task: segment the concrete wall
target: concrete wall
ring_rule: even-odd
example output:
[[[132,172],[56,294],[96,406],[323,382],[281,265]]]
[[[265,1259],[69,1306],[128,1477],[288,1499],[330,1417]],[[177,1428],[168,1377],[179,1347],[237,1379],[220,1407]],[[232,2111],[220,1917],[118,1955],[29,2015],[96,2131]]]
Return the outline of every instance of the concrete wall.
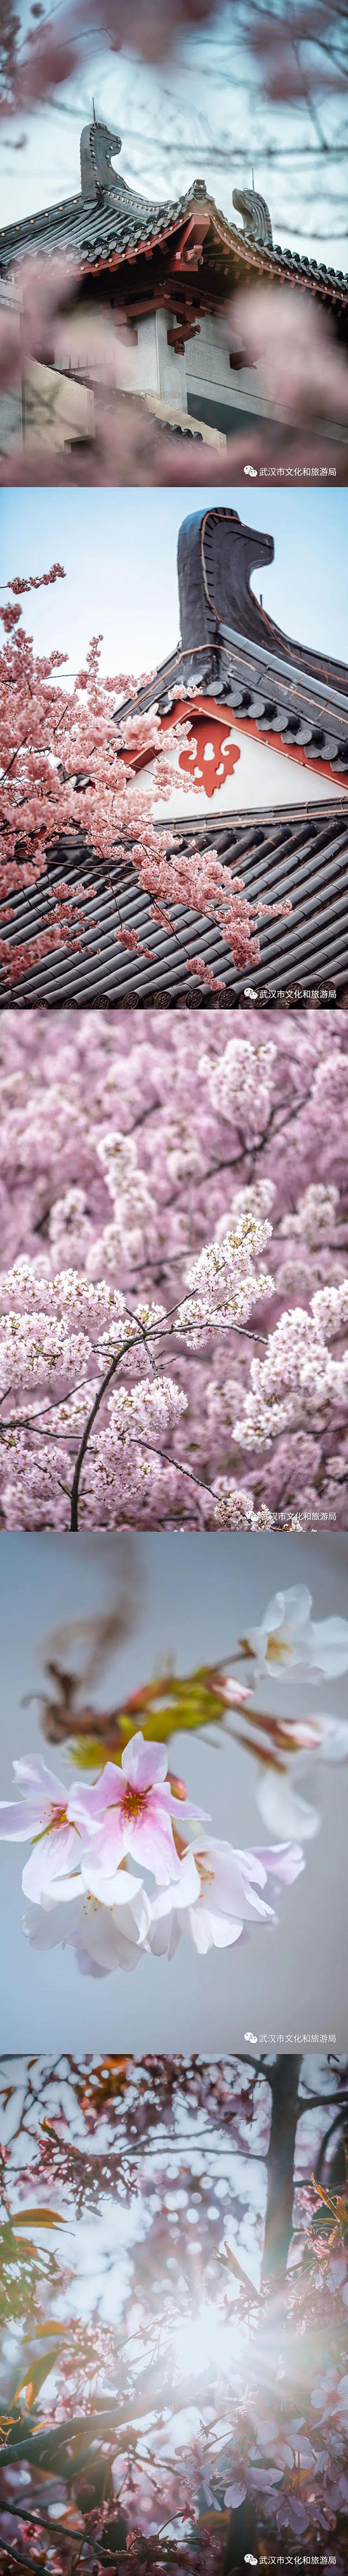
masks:
[[[94,392],[71,377],[63,375],[37,361],[31,361],[25,379],[23,391],[23,412],[24,440],[32,439],[57,451],[79,439],[94,438]]]

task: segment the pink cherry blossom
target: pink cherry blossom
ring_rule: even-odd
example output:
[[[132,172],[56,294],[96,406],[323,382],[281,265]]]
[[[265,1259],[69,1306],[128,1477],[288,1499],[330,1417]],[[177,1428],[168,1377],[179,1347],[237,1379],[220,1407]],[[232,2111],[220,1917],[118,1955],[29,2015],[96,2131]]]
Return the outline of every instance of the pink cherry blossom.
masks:
[[[248,1701],[254,1694],[249,1686],[244,1685],[232,1676],[219,1672],[213,1684],[215,1697],[227,1705],[237,1706]]]
[[[81,948],[84,931],[84,884],[78,880],[72,897],[68,882],[50,883],[47,925],[25,949],[9,935],[13,894],[22,886],[36,886],[46,874],[49,855],[62,834],[82,835],[86,845],[107,872],[115,853],[133,864],[154,918],[171,930],[173,904],[187,904],[220,927],[236,964],[243,968],[259,958],[256,930],[258,904],[251,910],[241,877],[228,883],[223,864],[214,850],[179,849],[158,833],[153,820],[154,799],[159,790],[164,801],[171,793],[178,730],[173,723],[164,741],[157,712],[137,713],[136,681],[123,673],[102,678],[100,668],[101,636],[92,637],[84,666],[65,687],[57,676],[68,657],[54,648],[49,655],[36,656],[32,639],[22,628],[18,598],[0,610],[5,639],[0,655],[0,722],[1,756],[0,801],[2,853],[0,887],[1,910],[0,965],[6,985],[13,988],[25,969],[64,941],[72,952]],[[143,942],[128,930],[117,895],[111,884],[115,913],[115,940],[144,954]],[[126,693],[135,702],[131,714],[124,719],[122,736],[112,720],[116,701]],[[151,757],[150,784],[138,784],[134,765],[138,755]],[[40,587],[39,576],[23,584],[17,577],[8,587],[17,591]],[[41,578],[47,584],[63,576],[59,564]],[[216,981],[204,966],[202,980],[216,990]],[[283,912],[289,907],[280,902],[271,911]],[[194,971],[199,978],[202,962],[197,958]],[[88,876],[88,898],[95,891]],[[35,293],[39,289],[35,262]],[[29,301],[34,289],[29,277]]]
[[[254,1857],[261,1862],[267,1876],[273,1874],[280,1883],[291,1885],[305,1867],[305,1860],[300,1842],[290,1841],[267,1847],[253,1847]]]
[[[4,1012],[0,1039],[2,1096],[0,1163],[2,1356],[0,1435],[0,1498],[4,1529],[70,1528],[74,1468],[90,1411],[99,1392],[99,1407],[80,1466],[78,1527],[191,1527],[262,1530],[324,1524],[346,1530],[348,1458],[343,1282],[347,1267],[346,1165],[348,1152],[347,1015],[329,1011],[240,1011],[231,1031],[231,1013],[202,1015],[183,1009],[178,1013],[40,1012]],[[273,1293],[262,1294],[263,1260],[239,1230],[243,1215],[270,1227],[266,1266]],[[334,1637],[322,1624],[314,1661],[331,1674]],[[282,1665],[282,1677],[299,1677],[294,1632]],[[253,1367],[256,1352],[268,1378],[256,1392]],[[260,1670],[281,1673],[279,1660],[265,1662],[263,1634]],[[103,1397],[100,1391],[114,1352],[115,1374]],[[204,1267],[188,1285],[188,1273],[204,1251]],[[312,1690],[314,1664],[306,1659],[303,1668]],[[223,1247],[222,1268],[215,1266],[215,1251]]]
[[[69,1818],[93,1838],[93,1887],[95,1892],[113,1878],[119,1862],[128,1852],[163,1885],[180,1876],[180,1863],[173,1836],[172,1817],[182,1833],[182,1818],[197,1819],[203,1813],[185,1800],[174,1798],[167,1776],[167,1756],[164,1748],[153,1743],[146,1744],[140,1730],[123,1751],[120,1768],[108,1761],[93,1787],[75,1787],[69,1799]]]

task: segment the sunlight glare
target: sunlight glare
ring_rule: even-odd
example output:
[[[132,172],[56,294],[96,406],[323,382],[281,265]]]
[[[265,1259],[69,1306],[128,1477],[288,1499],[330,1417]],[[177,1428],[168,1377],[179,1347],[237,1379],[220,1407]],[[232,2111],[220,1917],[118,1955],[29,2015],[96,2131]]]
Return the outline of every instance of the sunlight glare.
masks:
[[[199,2384],[206,2377],[210,2369],[218,2370],[220,2376],[224,2376],[236,2360],[240,2350],[240,2337],[235,2320],[223,2318],[217,2311],[212,2303],[205,2302],[193,2316],[179,2318],[172,2334],[171,2339],[176,2375],[181,2378],[194,2378]]]

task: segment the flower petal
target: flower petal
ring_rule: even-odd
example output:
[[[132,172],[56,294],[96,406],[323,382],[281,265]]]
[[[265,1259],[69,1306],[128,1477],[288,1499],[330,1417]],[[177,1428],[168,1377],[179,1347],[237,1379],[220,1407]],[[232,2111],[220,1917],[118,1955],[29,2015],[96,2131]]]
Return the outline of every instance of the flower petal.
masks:
[[[87,1831],[93,1832],[100,1822],[101,1815],[111,1806],[115,1808],[122,1803],[124,1796],[124,1783],[120,1767],[108,1760],[95,1782],[90,1785],[78,1781],[74,1782],[68,1799],[67,1812],[70,1820],[86,1825]]]
[[[334,1615],[324,1621],[312,1623],[312,1634],[314,1642],[314,1659],[321,1672],[325,1675],[334,1675],[339,1676],[348,1670],[348,1621],[342,1617]]]
[[[103,1870],[99,1869],[95,1861],[94,1851],[91,1857],[85,1855],[81,1867],[81,1880],[85,1889],[97,1898],[105,1907],[125,1909],[133,1904],[133,1900],[143,1893],[141,1880],[124,1868],[119,1868],[108,1878]]]
[[[180,1873],[180,1861],[175,1848],[170,1819],[165,1812],[161,1816],[153,1817],[149,1803],[148,1812],[145,1808],[139,1817],[132,1817],[127,1820],[125,1847],[143,1868],[150,1871],[158,1884],[164,1884],[177,1879]]]
[[[225,2506],[230,2507],[235,2510],[242,2504],[246,2497],[247,2493],[247,2488],[245,2484],[235,2480],[234,2484],[230,2485],[225,2492],[224,2500]]]
[[[64,1940],[66,1936],[66,1919],[64,1911],[59,1902],[47,1912],[41,1904],[30,1903],[22,1919],[22,1928],[34,1947],[43,1950],[49,1949]],[[83,1913],[83,1900],[81,1895],[75,1902],[73,1929],[78,1929]]]
[[[345,1760],[348,1755],[348,1722],[338,1717],[321,1712],[318,1718],[318,1727],[320,1731],[320,1759],[329,1762],[339,1762]]]
[[[264,1863],[267,1875],[273,1874],[281,1881],[286,1884],[292,1884],[305,1867],[305,1860],[301,1845],[297,1842],[285,1842],[261,1850],[259,1856]]]
[[[256,1791],[257,1805],[264,1821],[271,1830],[280,1834],[282,1838],[302,1842],[312,1838],[318,1833],[320,1820],[317,1810],[299,1796],[286,1774],[269,1772],[261,1775]]]
[[[8,1802],[0,1803],[0,1838],[18,1841],[25,1839],[31,1839],[38,1829],[38,1821],[37,1808],[33,1809],[32,1804],[28,1801],[21,1805]]]
[[[103,1968],[112,1970],[120,1966],[124,1968],[134,1968],[141,1953],[142,1944],[135,1916],[129,1915],[126,1923],[122,1924],[118,1912],[116,1918],[111,1910],[93,1901],[89,1904],[85,1902],[83,1939],[85,1945],[91,1957]]]
[[[39,1792],[39,1800],[42,1801],[42,1792],[44,1796],[44,1804],[57,1805],[65,1810],[67,1799],[67,1787],[49,1768],[40,1756],[18,1757],[13,1762],[13,1768],[18,1785]]]
[[[180,1874],[174,1886],[168,1883],[151,1902],[151,1921],[157,1921],[173,1910],[178,1911],[198,1901],[200,1894],[200,1880],[194,1857],[193,1850],[188,1850],[181,1865]]]
[[[218,1841],[215,1837],[199,1844],[199,1855],[202,1859],[208,1874],[207,1879],[203,1883],[201,1903],[209,1907],[211,1903],[218,1911],[242,1922],[257,1915],[266,1918],[271,1910],[258,1893],[256,1885],[252,1883],[251,1872],[247,1870],[244,1877],[243,1865],[244,1855],[236,1853],[228,1843]],[[266,1882],[260,1867],[261,1884]],[[209,1871],[212,1879],[211,1894],[209,1887]],[[258,1866],[256,1862],[255,1879],[258,1875]]]
[[[124,1750],[122,1756],[122,1771],[131,1785],[145,1790],[160,1782],[165,1783],[168,1765],[165,1747],[152,1743],[146,1743],[140,1730],[133,1737]]]
[[[41,1892],[58,1881],[60,1870],[63,1876],[76,1858],[78,1848],[76,1835],[73,1828],[66,1825],[42,1835],[34,1842],[32,1851],[22,1873],[22,1887],[24,1892],[40,1901]]]
[[[210,1909],[205,1903],[190,1909],[185,1924],[185,1929],[188,1930],[195,1946],[200,1955],[206,1954],[213,1946],[224,1948],[230,1946],[240,1938],[242,1931],[241,1920],[235,1921],[215,1910],[213,1900]]]

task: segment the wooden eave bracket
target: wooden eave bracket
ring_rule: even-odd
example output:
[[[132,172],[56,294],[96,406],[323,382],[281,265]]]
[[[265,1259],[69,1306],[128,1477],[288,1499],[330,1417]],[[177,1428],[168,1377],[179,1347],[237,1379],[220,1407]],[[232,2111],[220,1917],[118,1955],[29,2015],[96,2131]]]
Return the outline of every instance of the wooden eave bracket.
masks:
[[[193,304],[186,302],[182,312],[177,313],[176,320],[167,330],[167,344],[173,347],[178,352],[184,353],[186,340],[190,340],[200,334],[200,320],[195,317],[195,308]]]
[[[202,247],[206,234],[209,229],[209,219],[202,210],[202,214],[194,213],[184,226],[179,238],[176,249],[172,254],[171,269],[175,272],[188,265],[197,268],[200,264],[202,256]]]

